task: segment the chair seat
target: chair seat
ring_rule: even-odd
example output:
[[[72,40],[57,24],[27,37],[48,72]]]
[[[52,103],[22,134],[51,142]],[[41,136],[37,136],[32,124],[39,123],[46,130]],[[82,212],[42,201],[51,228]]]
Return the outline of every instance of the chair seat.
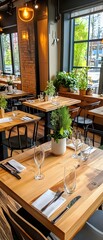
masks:
[[[95,228],[101,232],[102,232],[103,235],[103,211],[101,210],[96,210],[94,214],[88,219],[87,224],[93,228],[95,229]]]
[[[6,139],[2,141],[3,145],[4,145],[11,148],[11,149],[20,150],[21,150],[32,147],[34,144],[34,143],[28,136],[27,139],[24,135],[20,135],[20,142],[19,144],[18,137],[18,136],[11,137],[10,139]],[[21,142],[21,147],[20,145]]]
[[[84,121],[84,117],[80,116],[79,116],[75,118],[75,123],[76,123],[84,125],[84,124],[87,125],[92,125],[93,123],[92,119],[87,118],[86,117]]]
[[[88,224],[84,224],[86,225],[82,228],[84,229],[81,229],[79,233],[77,233],[77,235],[72,239],[75,240],[103,240],[103,235],[95,231],[95,230],[88,226]]]

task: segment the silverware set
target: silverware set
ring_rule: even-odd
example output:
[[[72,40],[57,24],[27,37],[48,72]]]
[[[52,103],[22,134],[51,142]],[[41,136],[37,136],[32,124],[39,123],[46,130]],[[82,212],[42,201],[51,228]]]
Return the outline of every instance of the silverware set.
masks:
[[[1,163],[0,166],[2,168],[14,176],[18,179],[21,179],[20,175],[18,175],[18,171],[15,167],[11,166],[8,162],[4,164]]]

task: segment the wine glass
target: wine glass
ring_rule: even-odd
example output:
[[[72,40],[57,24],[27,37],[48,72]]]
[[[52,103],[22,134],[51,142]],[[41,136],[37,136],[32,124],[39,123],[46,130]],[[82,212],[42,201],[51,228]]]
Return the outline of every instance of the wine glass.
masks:
[[[35,147],[34,150],[34,160],[36,165],[38,169],[38,172],[36,176],[35,174],[35,178],[36,180],[40,180],[44,178],[44,176],[41,172],[41,167],[44,161],[44,159],[45,155],[44,150],[42,146],[37,146],[39,147]]]
[[[74,130],[72,133],[72,142],[74,146],[75,150],[75,154],[73,154],[73,158],[78,158],[78,156],[77,152],[78,148],[81,144],[81,132],[79,131]]]

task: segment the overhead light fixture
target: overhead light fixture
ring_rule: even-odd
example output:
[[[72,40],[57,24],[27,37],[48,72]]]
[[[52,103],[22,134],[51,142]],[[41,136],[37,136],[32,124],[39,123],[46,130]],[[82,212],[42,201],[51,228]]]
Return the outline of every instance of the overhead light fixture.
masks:
[[[35,0],[34,4],[34,8],[37,9],[38,9],[38,7],[37,0]]]
[[[21,20],[25,22],[27,22],[31,21],[34,17],[34,9],[33,8],[27,7],[27,3],[24,7],[18,9],[18,15]]]

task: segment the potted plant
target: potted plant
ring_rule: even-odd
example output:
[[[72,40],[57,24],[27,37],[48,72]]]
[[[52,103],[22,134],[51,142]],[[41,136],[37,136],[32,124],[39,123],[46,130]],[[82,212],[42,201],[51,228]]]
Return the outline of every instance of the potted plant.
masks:
[[[13,81],[12,76],[9,76],[7,81],[8,85],[8,92],[12,93],[13,91]]]
[[[6,109],[7,105],[7,100],[4,98],[6,97],[0,96],[0,117],[3,118],[4,116],[4,109]]]
[[[47,99],[45,100],[51,100],[52,98],[55,93],[55,87],[53,83],[53,80],[51,80],[47,82],[47,86],[44,92]]]
[[[73,90],[76,86],[76,79],[74,77],[72,72],[66,73],[68,72],[62,71],[64,72],[58,72],[56,76],[56,79],[54,80],[54,84],[56,88],[57,91],[61,92],[70,91],[71,89]]]
[[[86,93],[86,92],[88,85],[87,72],[88,74],[88,68],[82,68],[82,69],[78,71],[78,85],[79,91],[81,95],[85,95]]]
[[[72,130],[71,123],[72,125],[72,120],[70,116],[69,111],[67,107],[62,107],[57,109],[53,111],[52,110],[51,117],[51,124],[53,128],[53,133],[51,134],[52,148],[52,152],[56,155],[64,154],[64,153],[66,150],[66,138],[71,134]]]

